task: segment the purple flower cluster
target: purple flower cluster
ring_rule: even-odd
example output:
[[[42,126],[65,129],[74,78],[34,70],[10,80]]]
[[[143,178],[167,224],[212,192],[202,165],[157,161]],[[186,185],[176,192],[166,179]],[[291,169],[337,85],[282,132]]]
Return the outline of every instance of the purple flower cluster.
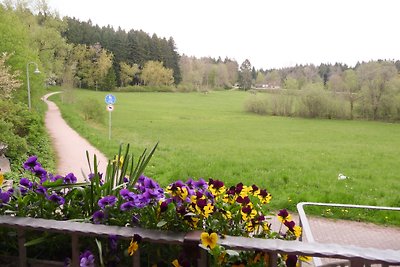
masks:
[[[183,182],[179,180],[171,184],[167,187],[167,191],[171,196],[172,200],[176,202],[179,206],[182,201],[189,203],[191,202],[191,197],[194,196],[199,193],[206,196],[211,199],[213,198],[212,194],[209,192],[208,187],[208,183],[203,179],[202,178],[197,181],[194,180],[190,178],[186,183]]]
[[[98,206],[102,209],[104,210],[105,209],[109,206],[110,207],[115,205],[117,201],[117,198],[115,196],[111,195],[107,196],[105,196],[101,198],[98,202]]]
[[[10,200],[13,193],[13,191],[14,190],[10,189],[7,191],[2,191],[0,188],[0,207],[1,207],[5,204],[7,204]]]
[[[31,172],[36,176],[40,178],[41,183],[42,183],[47,180],[47,172],[41,165],[37,160],[37,156],[32,156],[27,159],[27,160],[23,165],[24,169]]]
[[[91,251],[87,250],[81,254],[80,257],[80,267],[94,267],[95,265],[95,258]]]
[[[164,198],[164,190],[160,187],[158,183],[151,179],[145,176],[141,175],[136,183],[135,188],[138,192],[132,192],[127,189],[121,189],[120,194],[125,201],[125,202],[121,204],[120,209],[123,211],[129,210],[135,208],[142,208],[151,204],[156,204],[159,200]]]
[[[40,184],[42,184],[47,181],[55,182],[56,181],[62,179],[64,184],[69,184],[76,183],[77,179],[72,172],[63,177],[60,175],[53,176],[53,174],[47,172],[41,165],[37,160],[37,156],[32,156],[27,159],[27,161],[23,164],[23,168],[28,171],[29,171],[34,174],[34,175],[40,179]],[[21,190],[24,191],[26,190]]]
[[[30,181],[28,178],[21,178],[19,184],[19,189],[20,193],[24,196],[30,192],[34,192],[37,194],[42,195],[47,199],[58,204],[59,205],[63,205],[65,202],[61,192],[48,192],[48,188],[43,185],[45,181],[55,182],[62,179],[64,184],[69,183],[76,183],[77,179],[71,172],[65,177],[58,175],[54,176],[53,174],[47,172],[41,165],[37,160],[37,156],[30,156],[27,160],[23,165],[24,169],[31,172],[40,179],[40,183]]]

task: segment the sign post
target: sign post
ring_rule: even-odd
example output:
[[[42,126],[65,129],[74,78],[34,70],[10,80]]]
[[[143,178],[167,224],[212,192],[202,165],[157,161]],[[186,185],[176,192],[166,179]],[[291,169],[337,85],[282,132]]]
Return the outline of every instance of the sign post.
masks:
[[[114,108],[113,104],[115,104],[116,100],[115,96],[111,94],[107,94],[105,98],[105,101],[107,105],[107,110],[109,113],[109,140],[111,140],[111,124],[112,126],[111,114]]]

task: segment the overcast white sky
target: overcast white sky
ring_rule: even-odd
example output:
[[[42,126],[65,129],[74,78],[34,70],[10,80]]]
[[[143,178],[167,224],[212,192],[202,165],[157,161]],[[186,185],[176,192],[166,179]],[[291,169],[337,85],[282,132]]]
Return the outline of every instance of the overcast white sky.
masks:
[[[185,0],[77,0],[49,0],[50,7],[59,12],[61,16],[75,17],[84,21],[91,19],[93,23],[101,26],[112,25],[116,30],[119,25],[126,30],[142,30],[150,34],[156,33],[158,37],[174,37],[179,53],[199,57],[206,56],[236,59],[240,65],[247,57],[256,69],[280,68],[297,64],[313,64],[341,62],[353,66],[358,61],[366,61],[380,59],[400,59],[400,1],[396,0],[203,0],[199,1]]]

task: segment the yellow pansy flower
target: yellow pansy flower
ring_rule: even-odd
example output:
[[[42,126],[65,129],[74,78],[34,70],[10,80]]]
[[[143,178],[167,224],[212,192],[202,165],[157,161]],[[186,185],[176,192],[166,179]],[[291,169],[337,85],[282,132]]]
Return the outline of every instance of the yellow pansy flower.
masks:
[[[310,262],[312,259],[312,257],[310,256],[301,255],[297,258],[301,261],[304,262]]]
[[[172,263],[173,266],[176,267],[183,267],[182,264],[181,266],[178,260],[179,259],[175,259]]]
[[[294,226],[293,231],[294,229],[294,233],[297,239],[298,238],[300,237],[302,232],[302,228],[299,226]]]
[[[132,255],[138,250],[139,246],[137,241],[135,241],[132,239],[130,243],[130,246],[128,248],[128,253],[130,256],[134,256]]]
[[[201,239],[202,245],[211,249],[215,248],[217,244],[218,239],[218,235],[216,233],[212,233],[210,234],[206,232],[202,232],[204,233],[201,233]]]

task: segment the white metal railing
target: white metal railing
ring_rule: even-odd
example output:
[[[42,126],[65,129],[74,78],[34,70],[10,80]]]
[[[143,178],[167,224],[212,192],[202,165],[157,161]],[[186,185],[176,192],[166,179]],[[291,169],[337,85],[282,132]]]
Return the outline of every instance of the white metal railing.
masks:
[[[363,205],[342,204],[332,203],[305,202],[301,202],[297,204],[297,208],[299,216],[300,225],[303,230],[303,236],[306,236],[308,242],[312,243],[316,243],[307,217],[304,208],[306,206],[325,206],[329,207],[348,208],[355,208],[364,209],[377,210],[396,211],[400,211],[400,208],[396,207],[373,206]],[[314,257],[313,260],[316,267],[324,265],[319,257]],[[337,264],[324,264],[327,266],[336,265],[340,266],[349,265],[349,263],[342,262]],[[400,255],[400,251],[392,250],[391,254],[395,254]],[[368,251],[368,248],[360,248],[363,250]],[[350,261],[350,265],[352,266],[354,265]],[[400,266],[400,263],[395,264]],[[382,250],[382,256],[384,254]]]

